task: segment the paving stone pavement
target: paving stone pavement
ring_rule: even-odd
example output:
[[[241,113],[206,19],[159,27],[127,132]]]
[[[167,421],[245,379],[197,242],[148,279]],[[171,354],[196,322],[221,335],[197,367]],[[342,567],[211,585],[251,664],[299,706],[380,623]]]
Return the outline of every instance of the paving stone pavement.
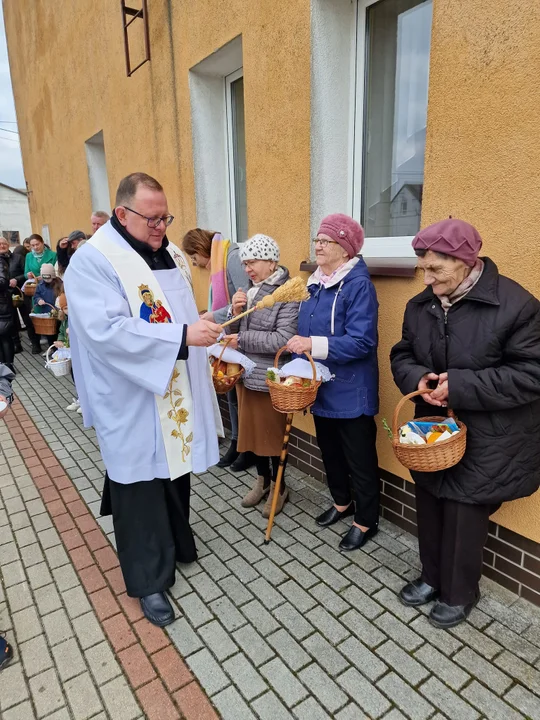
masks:
[[[294,718],[298,720],[383,718],[387,720],[540,719],[540,610],[489,580],[482,580],[483,597],[467,622],[448,632],[434,629],[427,621],[425,610],[402,607],[395,595],[404,582],[417,576],[418,562],[416,539],[382,519],[380,533],[364,549],[345,556],[336,550],[346,524],[320,530],[313,517],[328,505],[328,490],[292,467],[287,473],[292,498],[276,521],[271,544],[262,544],[265,524],[259,509],[243,509],[239,503],[253,477],[248,473],[237,475],[213,467],[210,472],[193,478],[192,519],[200,561],[181,568],[171,592],[179,617],[167,630],[171,653],[176,648],[220,716],[226,720]],[[0,626],[15,634],[18,660],[0,675],[0,718],[70,718],[178,717],[215,718],[209,706],[197,711],[199,685],[193,681],[174,694],[160,672],[139,663],[137,685],[123,663],[121,644],[107,634],[107,620],[99,618],[72,566],[81,559],[65,553],[34,480],[4,423],[0,421]],[[17,357],[16,394],[109,540],[114,544],[110,519],[98,517],[104,470],[93,431],[82,429],[80,416],[63,410],[74,394],[70,379],[55,379],[27,352]],[[151,703],[161,693],[174,697],[168,715]],[[111,583],[111,600],[121,587]],[[148,653],[158,653],[151,637]]]

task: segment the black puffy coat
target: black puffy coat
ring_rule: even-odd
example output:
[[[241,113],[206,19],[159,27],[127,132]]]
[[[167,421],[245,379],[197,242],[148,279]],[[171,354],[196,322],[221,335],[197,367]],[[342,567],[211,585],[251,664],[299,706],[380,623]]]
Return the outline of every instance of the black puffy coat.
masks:
[[[18,252],[9,253],[8,259],[9,263],[9,273],[10,279],[15,279],[19,288],[21,288],[25,281],[24,266],[25,268],[25,256]]]
[[[412,473],[415,482],[439,497],[475,504],[493,504],[528,496],[540,487],[540,302],[517,283],[499,274],[496,264],[484,257],[485,268],[479,281],[465,297],[449,309],[446,320],[440,303],[429,287],[406,305],[402,339],[391,351],[391,364],[395,382],[403,394],[414,393],[421,378],[428,372],[448,372],[449,404],[468,429],[466,454],[459,464],[445,471],[434,473]],[[419,402],[415,417],[441,414],[441,409]]]
[[[0,335],[11,334],[13,326],[13,311],[12,296],[9,287],[10,276],[9,271],[9,263],[3,255],[0,255]]]

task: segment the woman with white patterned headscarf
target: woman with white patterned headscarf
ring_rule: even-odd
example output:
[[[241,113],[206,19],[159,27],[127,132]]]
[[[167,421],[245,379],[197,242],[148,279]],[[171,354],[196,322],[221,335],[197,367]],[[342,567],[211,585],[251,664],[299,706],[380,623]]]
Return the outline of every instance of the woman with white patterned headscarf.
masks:
[[[251,451],[256,455],[257,476],[254,485],[242,501],[243,507],[253,507],[267,497],[263,512],[264,518],[269,516],[285,428],[286,416],[273,409],[265,380],[267,368],[273,365],[275,354],[297,332],[298,303],[276,303],[272,308],[259,310],[229,326],[231,345],[249,357],[257,365],[252,374],[237,385],[239,413],[238,451]],[[239,289],[232,298],[232,315],[236,316],[270,294],[289,279],[289,271],[279,264],[280,252],[277,243],[269,236],[257,234],[240,246],[240,257],[250,280],[248,290]],[[280,512],[288,497],[288,490],[283,481],[276,511]]]

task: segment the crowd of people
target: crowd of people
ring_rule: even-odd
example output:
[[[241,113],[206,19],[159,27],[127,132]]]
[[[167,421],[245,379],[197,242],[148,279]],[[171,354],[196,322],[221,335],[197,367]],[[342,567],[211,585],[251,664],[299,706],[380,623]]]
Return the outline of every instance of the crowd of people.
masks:
[[[58,306],[58,299],[63,293],[63,280],[64,274],[74,253],[91,235],[77,229],[68,236],[59,239],[54,251],[39,234],[32,234],[20,244],[16,241],[11,243],[5,237],[0,237],[0,362],[8,366],[12,372],[16,372],[14,361],[15,355],[22,352],[21,331],[25,328],[31,347],[31,354],[44,354],[42,344],[48,346],[57,345],[58,334],[42,336],[36,332],[31,316],[47,314],[56,309],[60,311],[60,322],[67,331],[67,313]],[[108,221],[109,215],[103,211],[95,211],[90,218],[93,231]],[[68,409],[77,410],[79,406],[75,399]],[[68,337],[61,341],[65,345],[69,345]]]
[[[307,353],[328,368],[333,379],[322,384],[311,411],[333,503],[313,521],[323,529],[349,517],[351,525],[338,544],[342,553],[358,550],[378,533],[380,488],[377,452],[378,374],[378,301],[363,255],[364,230],[356,220],[339,212],[323,218],[313,243],[317,268],[307,282],[307,301],[278,303],[246,316],[242,314],[286,282],[291,274],[281,262],[279,242],[261,233],[234,245],[217,232],[196,228],[184,234],[181,254],[165,235],[173,220],[162,185],[142,172],[122,179],[111,219],[97,212],[90,240],[78,231],[59,241],[56,255],[34,234],[23,270],[19,260],[0,276],[0,287],[19,286],[23,278],[40,278],[36,303],[58,304],[65,316],[61,339],[46,338],[59,346],[69,342],[84,423],[95,428],[106,470],[101,512],[112,515],[120,563],[129,596],[138,597],[147,620],[162,627],[175,617],[165,592],[174,584],[176,562],[193,562],[198,555],[189,523],[190,473],[201,473],[216,464],[237,471],[256,466],[255,480],[241,503],[246,508],[260,505],[264,518],[270,514],[287,416],[273,408],[265,378],[278,350],[286,348],[284,360]],[[433,602],[428,619],[437,628],[451,628],[466,619],[479,598],[479,583],[490,515],[504,502],[533,494],[540,485],[539,452],[531,439],[540,428],[540,303],[527,290],[499,273],[493,261],[480,255],[482,241],[476,229],[462,220],[446,219],[419,231],[412,244],[427,288],[406,305],[402,338],[390,352],[393,377],[402,394],[420,391],[414,417],[446,415],[450,405],[469,428],[464,459],[446,471],[414,473],[421,566],[420,577],[404,586],[398,597],[412,607]],[[206,351],[225,331],[229,346],[245,355],[255,368],[227,394],[232,428],[230,447],[220,460],[217,439],[223,432]],[[196,306],[187,254],[193,266],[210,270],[208,304],[202,311]],[[0,303],[0,328],[3,316],[12,342],[13,311]],[[284,477],[275,510],[281,512],[290,494]]]

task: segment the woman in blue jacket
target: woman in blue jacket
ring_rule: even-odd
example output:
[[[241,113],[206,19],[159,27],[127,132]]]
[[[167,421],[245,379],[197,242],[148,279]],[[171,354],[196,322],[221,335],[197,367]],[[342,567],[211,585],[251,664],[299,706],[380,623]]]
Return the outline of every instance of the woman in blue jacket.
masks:
[[[321,452],[334,505],[315,519],[318,525],[327,527],[346,517],[354,515],[353,525],[340,542],[339,549],[346,551],[361,548],[378,530],[380,484],[376,446],[376,426],[374,418],[378,411],[378,393],[377,328],[378,306],[376,293],[363,258],[358,256],[364,241],[364,230],[354,219],[342,214],[332,214],[322,221],[315,243],[317,270],[308,281],[310,299],[302,303],[298,320],[299,334],[289,341],[288,348],[293,353],[310,352],[314,358],[328,366],[334,376],[333,380],[321,386],[315,403],[311,410],[314,416],[317,439]]]

